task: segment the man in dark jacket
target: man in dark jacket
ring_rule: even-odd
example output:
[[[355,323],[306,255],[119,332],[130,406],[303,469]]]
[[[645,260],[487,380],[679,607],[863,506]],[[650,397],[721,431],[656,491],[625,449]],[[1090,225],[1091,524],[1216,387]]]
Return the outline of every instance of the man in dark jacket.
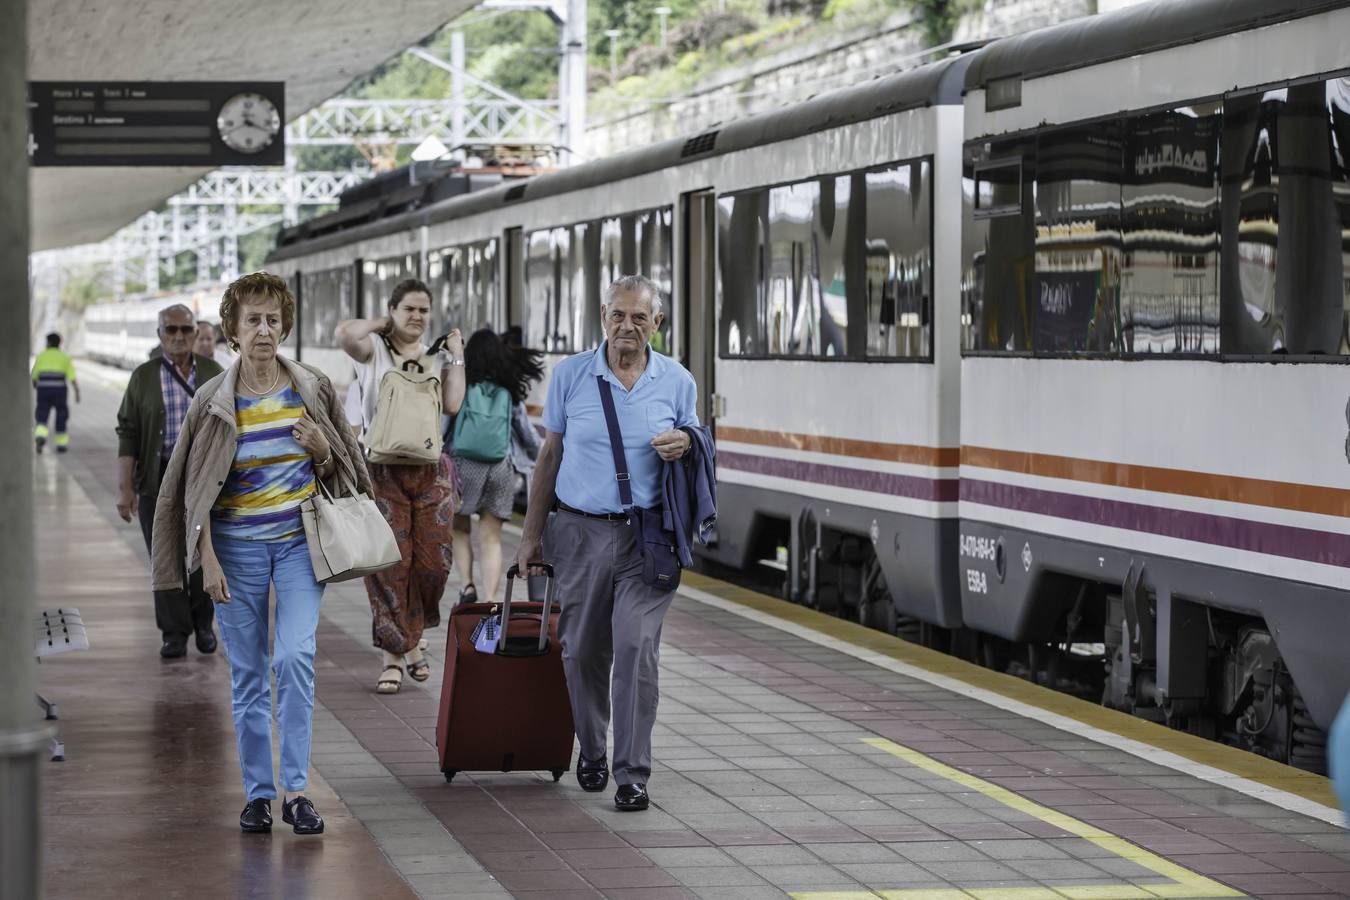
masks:
[[[154,513],[160,482],[196,390],[223,370],[212,359],[196,355],[191,350],[196,331],[195,316],[189,308],[178,303],[160,311],[158,333],[162,353],[139,366],[131,375],[118,415],[119,459],[118,513],[126,523],[138,516],[148,552],[151,545]],[[165,659],[185,656],[188,636],[194,633],[199,653],[213,653],[217,643],[213,631],[214,608],[202,585],[200,569],[192,575],[186,589],[154,592],[157,624],[164,640],[159,654]]]

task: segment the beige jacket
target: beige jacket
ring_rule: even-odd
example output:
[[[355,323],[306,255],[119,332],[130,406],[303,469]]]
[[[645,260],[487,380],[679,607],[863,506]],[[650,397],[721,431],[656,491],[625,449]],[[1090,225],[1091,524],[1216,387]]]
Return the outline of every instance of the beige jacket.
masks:
[[[209,514],[228,476],[236,452],[237,436],[235,397],[239,365],[237,361],[228,369],[197,389],[160,487],[154,520],[152,550],[152,589],[172,590],[184,587],[186,576],[200,567],[198,543],[202,528],[209,527]],[[334,497],[359,493],[371,494],[371,484],[365,463],[345,415],[343,405],[326,375],[311,366],[281,358],[308,412],[322,430],[332,449],[336,468],[326,483]]]

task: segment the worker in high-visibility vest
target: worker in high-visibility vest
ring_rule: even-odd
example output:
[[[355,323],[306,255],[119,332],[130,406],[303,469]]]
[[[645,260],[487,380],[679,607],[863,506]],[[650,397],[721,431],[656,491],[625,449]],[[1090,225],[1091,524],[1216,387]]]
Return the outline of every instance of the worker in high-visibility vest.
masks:
[[[65,453],[68,449],[67,421],[69,413],[67,397],[68,386],[73,389],[76,402],[80,402],[80,392],[72,359],[60,349],[61,337],[58,333],[49,333],[46,339],[48,347],[37,356],[32,371],[32,379],[36,392],[36,423],[34,435],[37,452],[42,452],[49,436],[48,421],[52,410],[56,413],[55,432],[55,442],[58,453]]]

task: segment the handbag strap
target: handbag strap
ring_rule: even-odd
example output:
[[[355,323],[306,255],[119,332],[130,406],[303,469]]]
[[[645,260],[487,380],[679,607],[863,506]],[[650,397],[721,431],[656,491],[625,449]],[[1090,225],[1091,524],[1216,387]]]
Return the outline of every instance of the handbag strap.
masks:
[[[177,383],[187,394],[189,398],[195,398],[195,388],[190,385],[187,380],[183,378],[175,365],[165,357],[161,356],[161,364],[166,368]]]
[[[406,357],[400,367],[399,362],[400,355],[395,350],[387,335],[381,334],[380,336],[387,348],[390,354],[395,367],[400,368],[405,371],[409,371],[411,367],[416,367],[417,372],[422,373],[425,371],[420,361],[423,357],[420,356],[416,358]]]
[[[338,466],[334,476],[339,483],[339,488],[346,491],[346,497],[357,497],[361,496],[357,483],[349,477],[342,467]],[[331,502],[336,499],[321,478],[316,475],[314,479],[320,493]]]
[[[622,507],[626,510],[634,506],[627,462],[622,437],[612,396],[612,390],[603,375],[597,375],[596,378],[606,422]]]

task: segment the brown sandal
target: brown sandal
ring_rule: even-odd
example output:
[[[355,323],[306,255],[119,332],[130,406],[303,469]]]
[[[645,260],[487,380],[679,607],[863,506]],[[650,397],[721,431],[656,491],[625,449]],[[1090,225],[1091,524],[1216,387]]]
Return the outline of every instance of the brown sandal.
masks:
[[[404,658],[407,666],[407,673],[414,680],[418,682],[424,682],[430,678],[430,666],[419,648],[406,653]]]
[[[399,692],[402,682],[403,669],[397,665],[386,665],[382,671],[377,682],[377,693],[384,694],[394,694]]]

